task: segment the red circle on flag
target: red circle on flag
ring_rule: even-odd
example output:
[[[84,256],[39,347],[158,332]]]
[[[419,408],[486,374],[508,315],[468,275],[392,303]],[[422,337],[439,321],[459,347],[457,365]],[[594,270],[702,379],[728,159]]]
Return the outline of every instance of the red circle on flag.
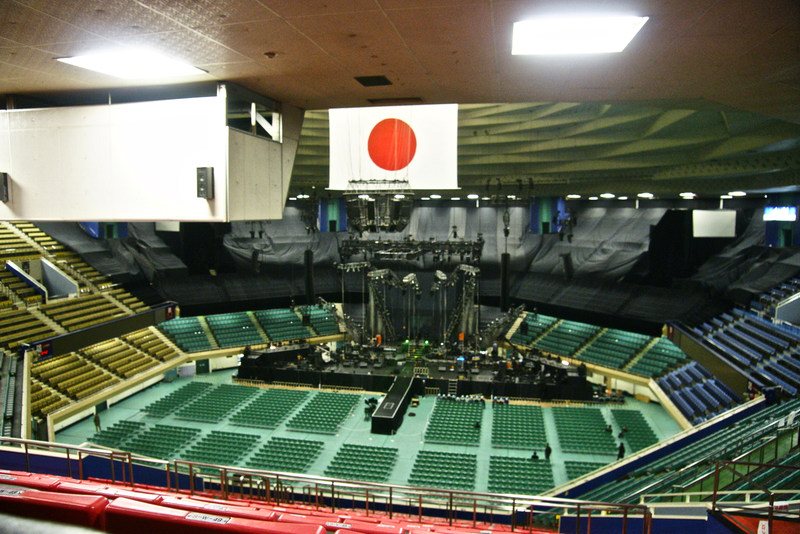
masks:
[[[380,121],[373,128],[368,139],[368,152],[371,159],[378,167],[391,171],[396,171],[404,168],[410,164],[414,157],[417,145],[415,133],[409,124],[399,119],[389,118]]]

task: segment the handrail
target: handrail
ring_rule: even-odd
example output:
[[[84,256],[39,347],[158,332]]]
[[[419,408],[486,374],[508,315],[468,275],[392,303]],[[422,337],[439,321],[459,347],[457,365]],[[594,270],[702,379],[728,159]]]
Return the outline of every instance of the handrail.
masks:
[[[301,500],[305,497],[314,500],[311,504],[317,508],[330,507],[333,512],[342,501],[352,503],[351,509],[364,508],[367,515],[381,503],[390,516],[405,508],[421,520],[427,511],[445,512],[451,525],[455,519],[470,515],[475,526],[479,521],[478,509],[483,509],[481,516],[494,518],[503,513],[510,521],[511,529],[532,529],[535,517],[552,515],[561,510],[565,513],[574,513],[578,530],[582,516],[590,522],[592,512],[620,515],[623,519],[623,533],[627,533],[627,520],[631,517],[642,517],[642,534],[650,534],[651,516],[647,505],[602,502],[539,496],[489,493],[353,481],[318,476],[225,466],[184,460],[164,461],[120,451],[17,438],[1,438],[0,445],[13,443],[24,449],[27,470],[30,471],[32,449],[63,449],[66,454],[69,476],[73,477],[72,454],[77,452],[79,478],[84,478],[83,457],[95,456],[105,457],[111,462],[112,483],[115,477],[114,461],[123,463],[122,482],[134,487],[133,463],[144,462],[166,468],[166,491],[184,493],[177,481],[178,474],[188,472],[192,481],[197,476],[201,476],[212,485],[218,485],[221,497],[228,500],[238,493],[240,497],[279,503],[281,499]],[[170,476],[174,467],[176,483],[173,488]],[[216,471],[218,475],[203,475],[204,471]],[[193,495],[196,491],[191,482],[188,492]],[[525,519],[522,523],[517,523],[520,517]]]

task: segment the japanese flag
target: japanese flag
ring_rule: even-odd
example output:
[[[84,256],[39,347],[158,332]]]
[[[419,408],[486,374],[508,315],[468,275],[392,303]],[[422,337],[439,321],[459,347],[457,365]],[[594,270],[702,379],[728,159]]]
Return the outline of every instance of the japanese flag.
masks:
[[[329,188],[335,190],[396,190],[396,184],[406,182],[410,189],[457,189],[457,104],[335,109],[329,110],[330,154],[330,177]]]

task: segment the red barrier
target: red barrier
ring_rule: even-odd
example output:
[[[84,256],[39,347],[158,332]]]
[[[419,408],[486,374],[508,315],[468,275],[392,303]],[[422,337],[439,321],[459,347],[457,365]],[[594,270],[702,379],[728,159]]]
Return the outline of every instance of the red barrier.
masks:
[[[23,517],[100,529],[104,529],[104,520],[103,513],[108,503],[107,499],[101,496],[74,495],[28,489],[15,489],[7,488],[0,488],[0,512]]]
[[[326,534],[324,528],[305,525],[281,525],[275,522],[253,520],[227,516],[219,513],[215,514],[193,512],[135,501],[124,498],[119,498],[109,504],[106,510],[106,528],[109,533],[116,534],[199,534],[218,532],[255,533],[262,534]]]

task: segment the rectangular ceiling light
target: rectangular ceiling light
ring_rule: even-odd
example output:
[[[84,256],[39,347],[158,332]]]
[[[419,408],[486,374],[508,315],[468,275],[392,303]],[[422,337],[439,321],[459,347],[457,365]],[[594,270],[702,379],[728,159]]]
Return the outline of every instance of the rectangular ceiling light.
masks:
[[[122,51],[116,52],[98,53],[57,59],[62,62],[115,77],[127,79],[162,78],[198,75],[206,72],[190,65],[147,51]]]
[[[621,52],[633,38],[647,21],[649,17],[625,16],[609,16],[586,16],[542,17],[514,23],[512,42],[512,55],[520,55],[588,54]]]

